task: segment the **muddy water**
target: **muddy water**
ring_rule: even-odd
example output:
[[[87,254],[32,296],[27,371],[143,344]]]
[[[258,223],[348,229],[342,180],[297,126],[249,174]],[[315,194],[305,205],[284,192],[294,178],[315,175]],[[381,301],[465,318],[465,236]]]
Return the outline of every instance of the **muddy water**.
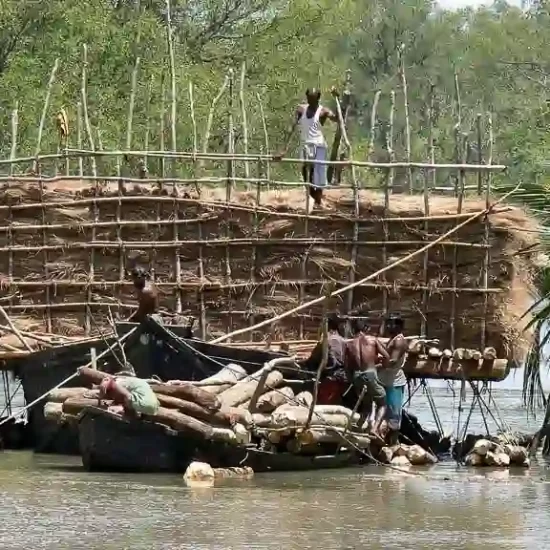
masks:
[[[431,477],[409,476],[380,467],[304,473],[263,474],[248,482],[229,482],[211,489],[191,489],[184,487],[179,476],[89,474],[81,470],[78,458],[35,456],[30,453],[4,452],[0,457],[0,549],[34,549],[329,549],[422,549],[426,548],[471,549],[492,547],[500,549],[550,548],[550,471],[542,460],[529,471],[471,471],[449,462],[421,471]],[[514,428],[531,429],[520,406],[520,392],[506,391],[495,395],[502,414]],[[451,394],[439,390],[436,397],[444,428],[456,428],[457,415]],[[418,396],[413,407],[425,423],[434,422],[424,398]],[[473,416],[474,427],[481,428],[484,419],[478,413]]]

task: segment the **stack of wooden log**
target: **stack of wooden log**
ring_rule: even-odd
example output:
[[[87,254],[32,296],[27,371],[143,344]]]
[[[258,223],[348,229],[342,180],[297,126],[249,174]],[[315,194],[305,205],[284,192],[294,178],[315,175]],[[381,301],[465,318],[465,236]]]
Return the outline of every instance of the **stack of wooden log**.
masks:
[[[479,439],[474,445],[472,449],[465,457],[465,464],[469,466],[484,466],[501,467],[506,468],[513,465],[517,466],[528,467],[530,465],[527,448],[509,443],[493,441],[486,439]]]
[[[436,464],[438,461],[437,457],[433,454],[427,451],[418,445],[412,445],[398,444],[398,445],[382,447],[378,453],[377,458],[381,462],[387,464],[391,464],[395,466],[404,467],[414,465],[429,465]]]
[[[144,416],[145,420],[161,424],[180,432],[191,433],[207,440],[222,441],[237,445],[255,444],[264,449],[283,450],[303,454],[314,454],[321,451],[326,444],[364,450],[370,443],[370,438],[360,424],[360,415],[343,406],[312,406],[314,396],[309,392],[300,392],[295,395],[293,389],[285,383],[282,371],[277,369],[278,363],[291,362],[291,358],[278,358],[265,365],[262,369],[250,375],[239,365],[229,365],[216,374],[200,382],[172,381],[166,383],[155,381],[148,381],[159,401],[160,407],[156,415]],[[57,422],[75,422],[79,413],[89,406],[109,407],[113,404],[108,401],[100,401],[97,389],[81,387],[56,390],[51,393],[44,409],[46,417]],[[81,369],[82,378],[90,385],[100,383],[105,374],[93,369]]]

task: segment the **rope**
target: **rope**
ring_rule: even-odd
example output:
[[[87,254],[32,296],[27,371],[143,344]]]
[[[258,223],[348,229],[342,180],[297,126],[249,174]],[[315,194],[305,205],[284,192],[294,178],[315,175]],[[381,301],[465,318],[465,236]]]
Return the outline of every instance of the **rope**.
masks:
[[[60,388],[75,378],[79,376],[79,371],[77,371],[43,394],[17,412],[0,421],[0,426],[1,426],[11,420],[18,418],[28,410],[44,399],[53,391]],[[138,327],[135,327],[124,335],[100,354],[97,356],[96,360],[98,360],[106,355],[113,350],[113,348],[121,343],[136,331]],[[92,360],[83,366],[88,367],[92,366]]]

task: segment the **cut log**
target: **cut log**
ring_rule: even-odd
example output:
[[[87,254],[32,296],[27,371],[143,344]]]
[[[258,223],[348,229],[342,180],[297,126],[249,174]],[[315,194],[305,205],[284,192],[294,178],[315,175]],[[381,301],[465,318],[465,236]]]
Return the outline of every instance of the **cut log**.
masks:
[[[483,355],[483,359],[487,361],[492,361],[496,360],[497,356],[497,354],[495,348],[491,347],[486,347],[488,348],[485,348],[482,355]]]
[[[235,423],[232,427],[232,429],[236,436],[237,443],[241,445],[247,445],[251,443],[251,432],[244,425],[239,423]]]
[[[475,443],[471,452],[472,452],[480,456],[486,456],[488,452],[496,451],[497,444],[489,440],[485,439],[480,439]]]
[[[98,399],[80,397],[76,397],[65,400],[62,404],[63,413],[77,415],[81,412],[88,407],[99,407],[101,401]],[[102,399],[102,403],[111,403],[111,401],[103,401]]]
[[[160,394],[156,394],[160,404],[163,407],[176,410],[210,424],[226,427],[230,427],[238,421],[248,427],[252,424],[252,417],[249,412],[231,407],[232,408],[225,408],[214,411],[209,410],[193,402],[170,396]]]
[[[167,384],[150,382],[150,385],[154,392],[159,395],[165,395],[178,398],[195,403],[211,411],[216,411],[220,409],[221,405],[217,396],[203,389],[188,383],[184,383],[180,385],[171,385]]]
[[[413,355],[419,355],[423,350],[423,344],[420,340],[416,339],[413,339],[408,342],[408,353],[412,354]]]
[[[406,456],[396,456],[391,460],[390,464],[397,467],[408,467],[412,465]]]
[[[472,453],[468,454],[465,459],[465,465],[467,466],[471,466],[475,467],[484,465],[484,459],[485,457],[472,452]]]
[[[428,354],[427,354],[430,359],[437,359],[441,358],[443,354],[441,350],[440,349],[435,347],[431,347],[428,351]]]
[[[294,438],[303,445],[310,445],[322,443],[341,443],[345,446],[348,441],[353,448],[353,446],[360,448],[366,448],[370,445],[371,441],[367,435],[348,432],[343,436],[345,429],[318,428],[311,428],[302,431]]]
[[[206,391],[213,394],[218,395],[246,377],[247,373],[243,367],[239,365],[231,363],[219,371],[218,373],[200,381],[196,386],[201,388]]]
[[[525,461],[528,457],[528,452],[526,448],[520,446],[510,445],[509,444],[504,446],[504,450],[506,454],[510,457],[510,463],[517,465],[523,465]]]
[[[74,398],[85,397],[92,392],[95,392],[99,396],[99,392],[96,390],[91,390],[90,388],[82,387],[76,387],[72,388],[59,388],[51,392],[48,396],[48,402],[54,402],[61,403],[70,398]]]
[[[48,420],[58,422],[60,422],[63,416],[63,408],[62,403],[56,402],[47,402],[44,406],[44,417]]]
[[[434,464],[438,462],[437,458],[432,454],[427,451],[418,445],[413,445],[409,447],[406,455],[408,459],[412,465],[423,465]]]
[[[160,407],[156,415],[144,415],[144,418],[153,422],[157,422],[168,426],[177,431],[180,431],[192,434],[208,440],[213,439],[214,428],[207,424],[190,416],[184,414],[178,411],[171,409]]]
[[[223,392],[218,396],[221,403],[226,407],[239,405],[251,399],[254,394],[263,374],[268,367],[264,367],[252,375],[247,377]],[[283,375],[280,371],[272,370],[267,375],[264,388],[266,392],[270,389],[275,388],[282,383]]]
[[[304,391],[299,393],[295,396],[295,406],[303,405],[303,406],[308,408],[312,405],[313,401],[313,396],[311,392]]]
[[[279,428],[283,428],[300,427],[305,426],[309,415],[309,409],[305,407],[287,407],[283,406],[278,408],[272,415],[272,426]],[[347,427],[349,420],[349,416],[342,414],[321,414],[316,411],[317,407],[315,407],[313,415],[311,419],[311,426],[330,426],[343,428]]]
[[[252,416],[253,425],[260,428],[269,426],[271,423],[271,415],[264,414],[260,413],[253,413]]]
[[[216,479],[227,479],[231,478],[236,479],[252,479],[254,476],[254,470],[250,467],[246,466],[246,467],[213,468],[214,474]]]
[[[93,369],[89,367],[79,367],[79,375],[80,373],[79,379],[83,381],[86,384],[100,384],[103,379],[109,375],[103,372],[96,369]]]
[[[289,386],[270,391],[260,396],[257,403],[256,410],[262,413],[271,413],[280,406],[286,403],[290,400],[294,398],[294,391]]]
[[[492,453],[494,452],[488,451],[485,457],[485,462],[488,466],[503,467],[508,467],[510,464],[510,457],[504,452],[498,452]]]
[[[378,454],[378,460],[383,463],[386,464],[390,464],[393,457],[393,451],[391,447],[385,447],[381,448]]]
[[[187,486],[206,486],[208,487],[213,486],[215,478],[215,474],[210,464],[202,462],[192,462],[186,470],[183,477],[184,481]]]
[[[338,405],[316,405],[314,411],[323,415],[328,414],[328,415],[333,414],[342,414],[348,416],[348,418],[352,416],[353,411],[346,407]],[[359,414],[355,413],[353,416],[353,420],[357,422],[360,418]]]
[[[232,444],[238,444],[237,436],[235,432],[229,428],[213,427],[212,430],[212,440],[217,441],[221,441]]]

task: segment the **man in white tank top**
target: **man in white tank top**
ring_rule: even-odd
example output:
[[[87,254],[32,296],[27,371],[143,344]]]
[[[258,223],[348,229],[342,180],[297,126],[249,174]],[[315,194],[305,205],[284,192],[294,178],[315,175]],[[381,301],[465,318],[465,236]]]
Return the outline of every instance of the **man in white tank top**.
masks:
[[[328,119],[338,123],[338,117],[329,109],[320,104],[321,91],[315,88],[306,90],[306,104],[299,105],[295,114],[295,120],[286,138],[284,147],[282,152],[275,156],[275,160],[280,160],[286,153],[291,138],[297,126],[300,126],[301,136],[301,155],[305,162],[302,167],[303,181],[310,184],[309,192],[316,206],[321,206],[323,189],[326,185],[326,164],[315,164],[308,162],[313,160],[322,161],[327,161],[327,144],[323,132],[323,127]],[[331,92],[335,97],[337,93],[333,86]]]

